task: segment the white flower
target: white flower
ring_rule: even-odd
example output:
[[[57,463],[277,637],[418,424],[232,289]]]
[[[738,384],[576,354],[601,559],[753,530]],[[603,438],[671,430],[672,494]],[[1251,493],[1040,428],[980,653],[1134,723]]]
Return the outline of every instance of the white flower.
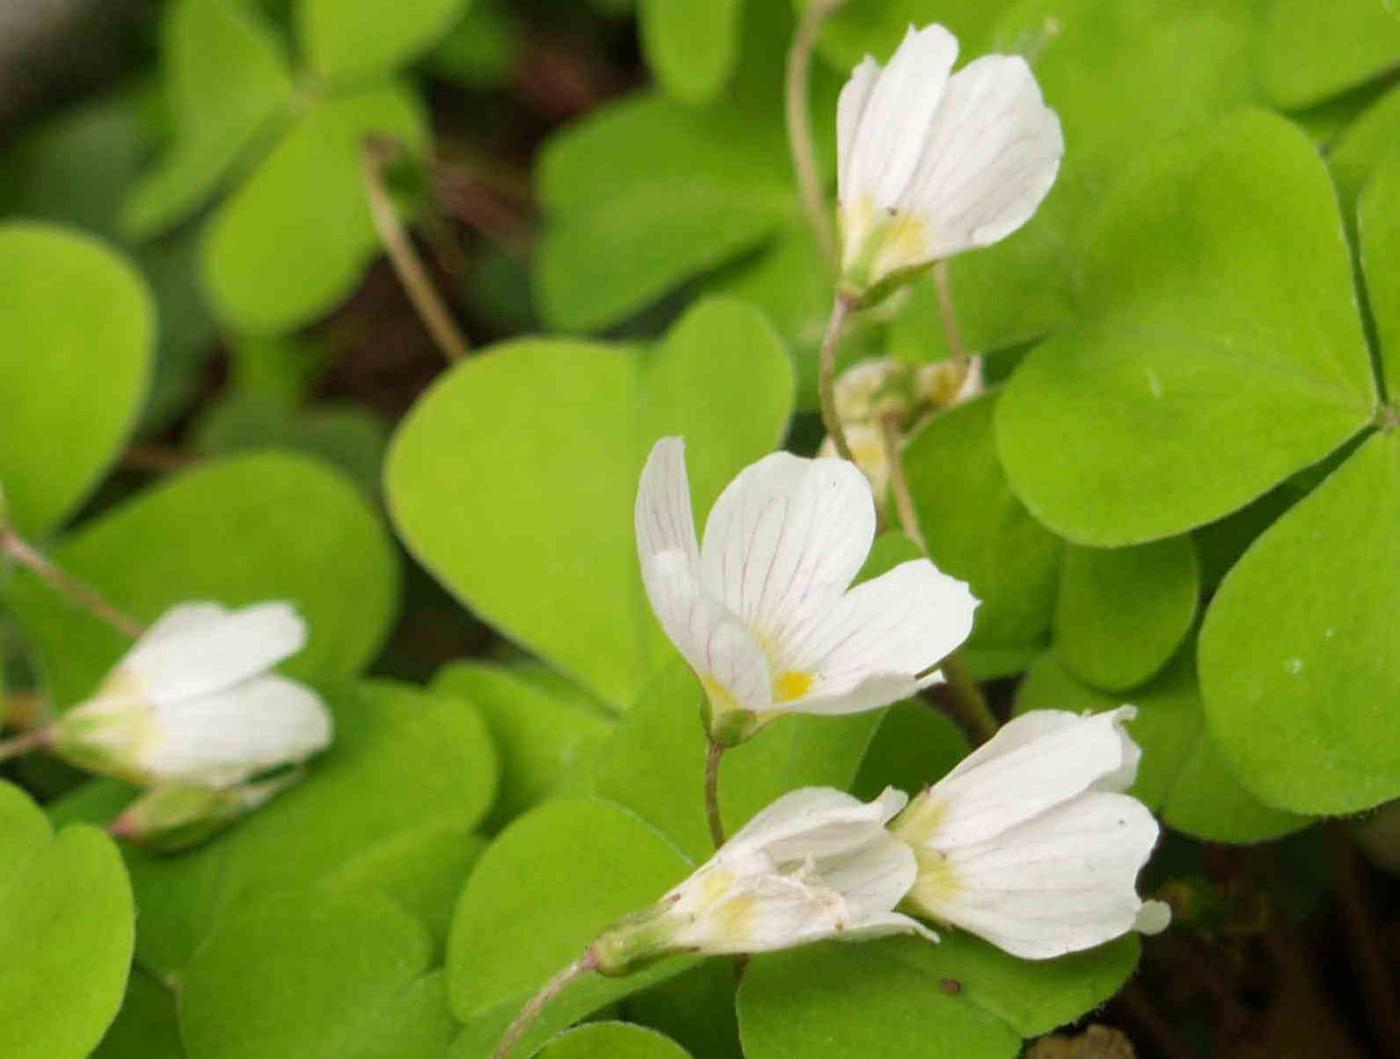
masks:
[[[912,918],[894,911],[913,883],[917,870],[913,851],[886,831],[885,824],[906,805],[907,795],[890,788],[869,804],[830,788],[805,788],[788,793],[760,812],[706,863],[653,906],[614,925],[594,943],[593,950],[603,973],[621,973],[666,953],[734,954],[773,951],[829,939],[858,940],[898,933],[919,933],[936,941],[936,936]]]
[[[1136,711],[1129,706],[1085,717],[1064,711],[1032,711],[1010,722],[933,787],[916,798],[891,829],[915,849],[920,871],[905,906],[918,914],[965,929],[1016,956],[1038,960],[1090,948],[1134,929],[1153,934],[1166,927],[1171,912],[1162,901],[1143,902],[1136,893],[1136,877],[1157,842],[1158,825],[1144,805],[1122,792],[1132,784],[1141,752],[1122,728]]]
[[[957,39],[939,24],[917,31],[912,27],[884,70],[869,56],[852,72],[838,103],[838,174],[843,278],[860,293],[896,273],[999,241],[1025,224],[1053,185],[1063,151],[1063,138],[1057,116],[1043,102],[1038,85],[1023,58],[988,54],[949,76],[958,52]]]
[[[787,713],[843,714],[876,708],[906,697],[941,678],[933,668],[970,634],[976,603],[965,584],[941,573],[927,560],[909,561],[848,591],[871,547],[876,521],[870,485],[855,466],[843,460],[804,459],[779,451],[744,469],[723,491],[709,514],[702,548],[696,540],[682,440],[667,437],[656,443],[643,471],[634,514],[642,572],[650,602],[664,630],[699,677],[709,699],[711,737],[724,744],[737,742],[765,723]]]
[[[266,603],[231,612],[213,603],[192,603],[173,607],[135,644],[90,699],[63,714],[53,729],[53,749],[81,766],[143,784],[185,784],[217,788],[231,786],[269,768],[303,760],[329,744],[333,728],[329,714],[319,697],[306,687],[266,672],[305,646],[306,626],[293,607],[284,603]]]
[[[108,832],[115,837],[164,852],[174,852],[194,846],[254,811],[300,780],[303,770],[291,769],[268,779],[218,788],[178,784],[151,788],[136,798],[108,827]]]

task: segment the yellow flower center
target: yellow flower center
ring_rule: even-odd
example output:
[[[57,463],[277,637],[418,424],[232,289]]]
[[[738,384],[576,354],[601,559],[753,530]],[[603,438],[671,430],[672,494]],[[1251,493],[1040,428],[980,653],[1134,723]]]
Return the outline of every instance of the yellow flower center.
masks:
[[[804,697],[810,690],[814,681],[813,674],[801,671],[786,671],[773,680],[773,697],[776,702],[788,702]]]

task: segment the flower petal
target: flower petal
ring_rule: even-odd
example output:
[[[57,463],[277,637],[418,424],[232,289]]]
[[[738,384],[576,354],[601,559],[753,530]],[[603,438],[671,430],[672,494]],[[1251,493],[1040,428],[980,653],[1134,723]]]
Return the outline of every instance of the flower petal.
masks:
[[[824,614],[840,597],[864,562],[874,537],[876,518],[870,486],[858,468],[844,460],[806,459],[778,451],[741,471],[720,495],[708,517],[701,551],[704,587],[750,628],[771,653],[795,627]]]
[[[837,145],[839,165],[838,178],[838,200],[844,200],[850,178],[851,160],[853,156],[854,140],[871,93],[880,75],[881,66],[868,54],[854,69],[839,96],[837,110]]]
[[[903,792],[889,787],[871,802],[865,803],[851,795],[831,788],[809,787],[788,792],[762,810],[728,840],[718,855],[745,856],[760,851],[776,864],[804,855],[823,856],[865,841],[873,834],[882,833],[884,824],[902,810],[908,799]]]
[[[644,564],[649,557],[668,551],[680,551],[698,567],[699,557],[684,450],[684,440],[677,437],[663,437],[655,443],[641,474],[634,512],[634,519],[639,555]]]
[[[264,672],[305,646],[307,627],[293,606],[284,602],[266,602],[230,612],[211,604],[191,604],[171,609],[126,654],[109,680],[119,682],[124,689],[159,704],[215,693]]]
[[[779,670],[814,674],[809,694],[782,704],[783,709],[796,712],[843,713],[874,708],[907,696],[930,681],[920,677],[958,647],[970,635],[977,603],[966,584],[940,572],[930,561],[924,559],[908,561],[846,593],[839,602],[814,621],[792,630],[782,643],[773,663]]]
[[[1010,722],[923,796],[940,809],[933,844],[940,849],[989,839],[1092,789],[1107,779],[1120,782],[1135,763],[1140,752],[1121,726],[1136,713],[1131,706],[1079,718],[1059,711],[1032,711]]]
[[[1033,214],[1054,183],[1065,145],[1057,115],[1045,105],[1034,77],[1023,58],[989,54],[969,64],[950,79],[927,137],[917,172],[910,183],[906,204],[911,211],[928,219],[923,231],[928,232],[927,261],[947,257],[965,250],[994,243],[1020,228]]]
[[[642,577],[653,609],[664,631],[708,689],[712,701],[717,694],[732,700],[732,705],[746,709],[763,710],[771,703],[771,682],[765,653],[744,624],[704,590],[697,579],[695,563],[682,551],[667,551],[642,560]]]
[[[1144,905],[1136,893],[1136,877],[1157,841],[1158,827],[1149,810],[1130,796],[1090,791],[984,843],[958,848],[947,855],[944,870],[920,879],[911,897],[923,912],[972,932],[1014,955],[1028,959],[1046,959],[1090,948],[1133,930],[1141,918],[1149,926],[1165,926],[1159,909]]]
[[[330,745],[333,721],[320,697],[303,685],[274,675],[250,680],[218,693],[157,707],[151,741],[141,754],[141,766],[155,780],[162,783],[178,782],[217,787],[228,786],[273,767],[301,761]]]
[[[915,173],[957,55],[958,41],[946,28],[935,24],[918,31],[911,27],[871,91],[852,142],[848,184],[852,197],[869,196],[878,210],[897,207]]]

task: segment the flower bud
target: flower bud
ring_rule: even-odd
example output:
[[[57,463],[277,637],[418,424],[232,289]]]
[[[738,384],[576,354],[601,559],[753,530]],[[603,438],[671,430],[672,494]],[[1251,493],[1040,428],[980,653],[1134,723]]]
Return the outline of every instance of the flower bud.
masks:
[[[264,804],[302,778],[303,772],[295,769],[267,780],[222,788],[215,788],[181,785],[157,787],[143,793],[124,810],[108,828],[112,836],[162,852],[175,852],[197,845]]]
[[[90,699],[63,714],[52,729],[52,751],[81,767],[141,784],[224,788],[273,768],[301,761],[329,745],[332,731],[331,717],[319,697],[305,686],[268,673],[272,666],[300,650],[305,641],[305,625],[290,605],[270,602],[230,612],[213,603],[179,605],[165,614],[126,655]]]

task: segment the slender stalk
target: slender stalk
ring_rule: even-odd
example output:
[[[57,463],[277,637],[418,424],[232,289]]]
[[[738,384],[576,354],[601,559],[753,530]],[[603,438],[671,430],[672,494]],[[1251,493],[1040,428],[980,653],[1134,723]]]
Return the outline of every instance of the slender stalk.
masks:
[[[372,140],[364,144],[361,151],[362,175],[372,219],[393,269],[419,317],[436,345],[449,362],[466,356],[468,344],[432,283],[399,219],[383,180],[382,163],[385,149],[382,144]]]
[[[969,359],[957,317],[951,286],[949,266],[947,259],[941,259],[933,264],[933,274],[941,320],[953,362],[965,373]]]
[[[705,775],[705,800],[708,825],[713,844],[717,850],[725,843],[725,835],[718,798],[718,784],[720,764],[725,750],[724,745],[712,741],[709,745],[706,758]]]
[[[8,740],[0,741],[0,762],[15,758],[46,745],[49,739],[49,732],[44,728],[27,732]]]
[[[51,587],[67,596],[77,604],[133,639],[141,636],[144,631],[142,625],[119,610],[92,588],[74,578],[49,560],[10,529],[0,529],[0,553],[7,555],[36,574]]]
[[[591,949],[582,956],[554,975],[521,1009],[503,1035],[492,1053],[491,1059],[506,1059],[516,1044],[547,1005],[571,983],[596,968],[596,958]]]
[[[805,9],[797,27],[787,57],[785,83],[786,122],[791,156],[803,206],[824,258],[835,267],[836,252],[835,237],[819,175],[810,115],[810,72],[814,48],[824,23],[846,0],[812,0]]]
[[[880,419],[881,433],[891,488],[895,501],[896,509],[903,533],[916,543],[922,552],[927,553],[927,546],[921,530],[902,459],[902,444],[897,416],[885,416]]]
[[[835,395],[835,374],[836,356],[846,321],[855,303],[849,296],[838,293],[834,302],[820,349],[819,360],[819,391],[822,417],[827,433],[831,437],[839,455],[850,462],[854,459],[846,439],[836,406]]]
[[[978,684],[973,678],[959,652],[955,652],[942,661],[940,667],[946,680],[946,695],[952,708],[965,728],[982,743],[996,734],[999,724]],[[902,459],[902,445],[895,417],[883,417],[880,423],[891,487],[902,530],[927,555],[927,546],[919,524]]]

